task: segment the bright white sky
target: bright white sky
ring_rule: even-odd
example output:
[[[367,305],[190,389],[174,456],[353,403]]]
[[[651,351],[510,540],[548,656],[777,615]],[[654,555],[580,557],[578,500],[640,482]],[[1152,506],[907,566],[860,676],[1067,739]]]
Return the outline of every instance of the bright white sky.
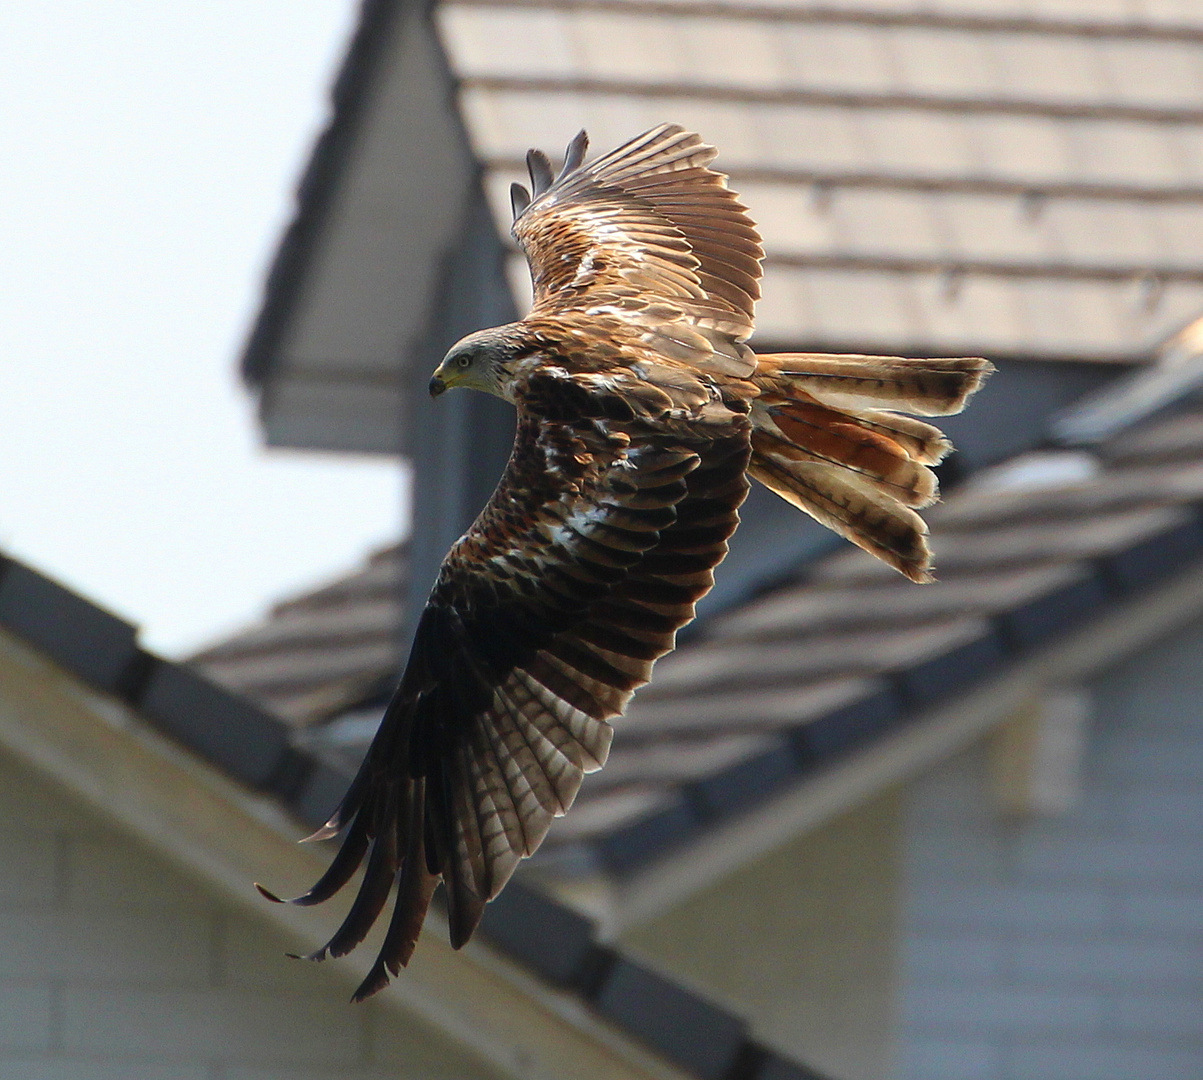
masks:
[[[401,471],[389,461],[262,450],[249,398],[236,379],[236,358],[259,302],[262,276],[290,213],[293,189],[327,109],[327,92],[359,5],[352,0],[6,0],[0,24],[0,546],[142,626],[146,644],[172,655],[182,654],[253,619],[271,599],[349,569],[369,548],[397,536],[402,515]]]

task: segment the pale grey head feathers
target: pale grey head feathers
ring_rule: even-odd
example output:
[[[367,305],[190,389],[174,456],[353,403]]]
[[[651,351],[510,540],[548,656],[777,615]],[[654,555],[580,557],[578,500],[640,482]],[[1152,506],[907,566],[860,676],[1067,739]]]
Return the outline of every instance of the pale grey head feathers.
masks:
[[[430,380],[429,388],[432,396],[437,396],[452,386],[462,386],[506,397],[507,364],[521,354],[521,346],[515,338],[512,324],[477,331],[465,336],[450,349]]]

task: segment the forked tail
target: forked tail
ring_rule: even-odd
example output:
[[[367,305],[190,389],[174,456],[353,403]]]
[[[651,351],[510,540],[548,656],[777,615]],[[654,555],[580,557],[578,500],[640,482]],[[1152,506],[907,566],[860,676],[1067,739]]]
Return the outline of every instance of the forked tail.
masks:
[[[752,404],[753,453],[748,472],[772,490],[825,525],[918,582],[932,581],[926,524],[915,511],[934,502],[939,492],[931,466],[940,462],[953,446],[935,426],[899,413],[933,416],[958,413],[994,368],[988,361],[976,358],[922,359],[826,354],[772,354],[758,357],[758,368],[752,378],[762,393]]]

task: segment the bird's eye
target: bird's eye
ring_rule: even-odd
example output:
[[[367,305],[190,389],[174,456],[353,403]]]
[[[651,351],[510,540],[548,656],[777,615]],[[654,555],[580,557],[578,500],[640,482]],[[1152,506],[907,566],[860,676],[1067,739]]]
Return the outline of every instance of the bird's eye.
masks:
[[[460,368],[466,368],[470,366],[471,362],[471,357],[465,354],[459,356],[457,359],[457,363]]]

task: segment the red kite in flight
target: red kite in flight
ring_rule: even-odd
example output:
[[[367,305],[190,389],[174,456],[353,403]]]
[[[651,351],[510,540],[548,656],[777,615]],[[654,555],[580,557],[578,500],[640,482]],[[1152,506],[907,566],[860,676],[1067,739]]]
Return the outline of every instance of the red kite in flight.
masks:
[[[346,833],[328,872],[294,904],[316,904],[339,892],[366,858],[364,879],[346,920],[316,958],[346,954],[363,940],[396,883],[397,897],[384,944],[356,999],[379,991],[411,956],[437,882],[445,882],[452,945],[463,946],[522,858],[536,851],[553,820],[569,809],[585,774],[604,766],[618,716],[711,587],[752,478],[917,582],[931,579],[927,529],[916,511],[936,499],[935,465],[951,447],[938,429],[899,413],[938,415],[959,412],[992,368],[981,359],[912,359],[814,354],[757,355],[748,347],[764,252],[755,226],[722,175],[708,168],[717,152],[693,133],[665,124],[588,163],[584,132],[571,142],[558,177],[542,152],[527,155],[534,195],[514,184],[514,236],[530,262],[535,304],[522,321],[469,335],[452,348],[429,382],[432,396],[457,385],[490,392],[515,405],[519,422],[512,456],[495,492],[475,523],[447,555],[417,628],[408,665],[351,789],[317,838]]]

